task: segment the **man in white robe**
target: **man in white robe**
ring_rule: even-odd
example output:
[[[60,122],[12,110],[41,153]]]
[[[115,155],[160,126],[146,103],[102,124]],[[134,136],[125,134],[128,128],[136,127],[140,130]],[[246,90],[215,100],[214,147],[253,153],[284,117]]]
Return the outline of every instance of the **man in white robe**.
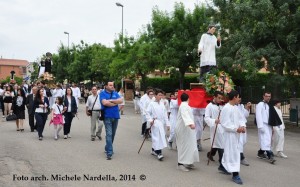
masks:
[[[273,153],[271,150],[272,127],[268,124],[269,120],[269,106],[268,104],[271,98],[271,93],[269,92],[265,92],[263,96],[263,101],[259,102],[256,106],[256,117],[255,115],[258,131],[258,135],[260,146],[260,150],[258,150],[258,152],[257,157],[261,159],[268,159],[271,164],[274,164],[275,161]],[[267,154],[267,158],[264,153],[265,151]]]
[[[205,110],[204,108],[192,108],[194,118],[196,135],[197,147],[198,151],[202,151],[202,146],[201,141],[203,133],[203,124],[204,120]]]
[[[78,88],[76,83],[73,83],[71,88],[73,93],[72,94],[75,98],[77,106],[79,106],[79,98],[81,97],[81,93],[79,88]]]
[[[248,116],[249,118],[251,104],[252,103],[248,102],[245,107],[242,103],[241,105],[241,97],[239,97],[239,101],[237,105],[238,111],[240,112],[242,120],[243,120],[246,125],[247,121]],[[244,155],[244,147],[247,142],[247,131],[246,129],[245,133],[240,134],[240,142],[239,140],[240,146],[239,145],[240,150],[241,164],[247,166],[249,166],[250,165],[246,159]]]
[[[219,158],[219,162],[220,164],[218,168],[219,171],[225,174],[230,175],[230,173],[226,171],[222,164],[222,158],[224,150],[224,144],[223,146],[224,141],[223,134],[224,131],[222,126],[219,124],[220,120],[219,119],[222,108],[222,106],[220,106],[220,102],[221,104],[223,98],[223,94],[221,92],[217,91],[214,93],[214,97],[212,102],[208,104],[205,110],[205,115],[204,119],[206,123],[210,128],[210,133],[211,149],[207,154],[208,159],[212,161],[214,161],[213,157],[218,151]]]
[[[240,133],[245,133],[245,122],[241,115],[237,106],[239,99],[239,95],[237,91],[233,90],[229,93],[228,92],[229,101],[223,108],[221,112],[220,119],[220,123],[224,130],[224,153],[222,159],[222,164],[228,172],[232,172],[233,177],[232,178],[233,181],[238,184],[243,184],[243,183],[239,175],[240,167],[240,148],[239,150],[240,142],[239,144],[240,138]]]
[[[149,105],[146,110],[146,118],[149,123],[151,127],[152,148],[152,150],[151,154],[158,157],[156,158],[161,161],[164,157],[162,154],[162,149],[166,147],[168,147],[167,146],[164,127],[165,125],[169,126],[169,122],[166,109],[163,102],[161,102],[161,98],[163,97],[163,91],[159,89],[155,89],[155,101],[149,103]]]
[[[161,102],[163,102],[166,109],[168,118],[169,118],[170,112],[170,104],[167,98],[166,99],[166,94],[164,91],[163,94],[164,95],[162,99],[161,98]],[[170,126],[164,126],[166,137],[168,136],[167,133],[170,129]]]
[[[278,126],[274,126],[273,129],[274,131],[272,139],[272,149],[277,152],[276,156],[283,158],[287,158],[287,156],[283,153],[284,143],[284,131],[285,127],[282,115],[281,108],[280,110],[281,102],[279,101],[274,101],[275,106],[274,107],[276,111],[282,122],[282,124]]]
[[[181,100],[182,102],[179,108],[176,126],[175,129],[177,146],[178,154],[178,169],[180,169],[183,171],[189,171],[189,169],[193,169],[195,166],[194,167],[194,162],[199,162],[199,155],[196,142],[196,137],[195,126],[191,107],[188,104],[188,100],[189,96],[185,93],[184,92],[181,96]]]
[[[168,145],[169,149],[172,149],[172,145],[175,139],[175,129],[177,118],[178,110],[179,106],[178,105],[178,101],[177,97],[178,95],[178,91],[175,91],[173,95],[172,93],[170,96],[170,113],[169,117],[170,123],[170,134],[168,140]]]
[[[212,70],[212,69],[216,67],[216,61],[215,48],[220,48],[221,46],[221,38],[218,32],[218,36],[217,38],[214,34],[216,30],[216,26],[212,24],[208,26],[208,31],[202,35],[200,41],[198,45],[198,53],[201,54],[200,57],[200,70],[201,68],[200,75],[200,83],[203,79],[203,76],[208,72]]]
[[[154,101],[155,98],[152,96],[154,96],[154,92],[153,92],[152,88],[148,88],[146,94],[143,95],[140,100],[140,106],[142,122],[142,126],[141,137],[143,137],[147,135],[148,137],[149,133],[149,130],[146,130],[149,129],[149,127],[147,128],[147,127],[146,110],[150,102]]]
[[[49,103],[51,107],[55,102],[57,97],[63,97],[65,93],[64,93],[60,84],[57,84],[55,89],[53,88],[54,89],[50,89],[51,95],[53,96],[49,97]]]

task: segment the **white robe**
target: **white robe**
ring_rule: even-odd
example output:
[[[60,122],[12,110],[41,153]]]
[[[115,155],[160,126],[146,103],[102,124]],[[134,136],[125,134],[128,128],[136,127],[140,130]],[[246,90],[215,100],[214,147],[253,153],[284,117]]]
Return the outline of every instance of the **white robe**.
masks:
[[[202,35],[200,41],[198,45],[198,50],[201,50],[200,63],[200,67],[209,65],[210,66],[216,66],[216,61],[215,48],[220,48],[221,46],[221,42],[219,46],[217,46],[217,39],[215,35],[211,35],[206,33]]]
[[[170,100],[170,118],[169,116],[170,124],[170,135],[168,140],[169,142],[173,142],[175,137],[175,129],[177,118],[179,105],[178,107],[178,101],[177,99],[175,100]]]
[[[177,146],[178,154],[178,163],[185,164],[192,164],[195,162],[199,162],[199,155],[197,147],[196,138],[196,134],[195,130],[191,129],[188,125],[194,124],[192,110],[189,106],[187,102],[182,102],[179,108],[176,126],[175,129]]]
[[[222,106],[218,106],[214,104],[210,103],[209,103],[206,108],[205,111],[205,115],[204,119],[206,123],[210,128],[210,140],[212,145],[213,137],[215,132],[215,128],[216,126],[215,121],[218,117]],[[213,146],[213,148],[219,148],[223,149],[224,148],[223,143],[223,133],[224,131],[222,126],[220,125],[218,125],[217,129]]]
[[[43,75],[45,72],[45,66],[41,66],[41,64],[39,68],[41,69],[39,69],[39,73],[38,77],[42,77],[40,76]]]
[[[285,127],[283,119],[281,110],[275,106],[276,107],[274,107],[276,111],[282,122],[282,124],[278,126],[274,126],[273,128],[274,132],[273,135],[272,148],[273,150],[278,152],[279,151],[283,151],[284,143],[284,131]]]
[[[73,88],[75,87],[71,87],[73,94],[73,95],[75,98],[77,106],[79,106],[79,98],[81,97],[81,93],[79,88],[77,87]]]
[[[221,125],[224,129],[224,153],[222,159],[222,164],[228,172],[239,172],[240,170],[240,152],[239,145],[240,147],[239,138],[240,133],[237,133],[237,129],[242,126],[246,127],[244,122],[237,106],[232,105],[228,102],[224,107],[221,112],[220,119],[220,123]]]
[[[165,135],[165,131],[164,128],[165,124],[169,125],[169,123],[166,109],[163,102],[159,102],[155,101],[154,102],[150,102],[150,103],[146,110],[146,118],[148,123],[152,123],[150,122],[154,121],[154,123],[151,128],[152,148],[155,150],[161,150],[167,146]]]
[[[142,121],[142,123],[145,123],[147,121],[146,116],[146,110],[150,102],[154,101],[152,98],[151,100],[147,94],[145,94],[141,97],[140,102],[140,106]]]
[[[205,113],[205,109],[201,108],[192,108],[194,118],[195,126],[196,136],[196,140],[200,140],[202,138],[203,132],[203,116]]]
[[[246,109],[245,108],[243,104],[241,104],[237,105],[237,106],[239,110],[238,110],[240,113],[241,117],[245,124],[247,123],[247,119],[249,116],[250,111],[249,111]],[[244,151],[244,146],[247,142],[247,130],[245,133],[241,133],[240,136],[240,141],[239,139],[240,144],[239,149],[240,147],[240,152],[243,153]]]
[[[58,88],[60,89],[52,89],[50,90],[52,94],[52,97],[50,97],[49,101],[51,107],[55,102],[57,97],[63,97],[64,93],[65,94],[62,89]]]
[[[268,126],[269,112],[269,105],[263,102],[259,102],[256,107],[256,120],[258,131],[258,136],[261,150],[271,150],[271,142],[272,132],[272,128],[269,124]]]

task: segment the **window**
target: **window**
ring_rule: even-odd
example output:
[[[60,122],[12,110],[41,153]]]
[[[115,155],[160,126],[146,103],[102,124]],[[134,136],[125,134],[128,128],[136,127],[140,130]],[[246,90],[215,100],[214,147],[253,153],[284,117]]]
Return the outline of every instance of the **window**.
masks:
[[[22,67],[22,74],[26,74],[27,72],[27,71],[26,67]]]

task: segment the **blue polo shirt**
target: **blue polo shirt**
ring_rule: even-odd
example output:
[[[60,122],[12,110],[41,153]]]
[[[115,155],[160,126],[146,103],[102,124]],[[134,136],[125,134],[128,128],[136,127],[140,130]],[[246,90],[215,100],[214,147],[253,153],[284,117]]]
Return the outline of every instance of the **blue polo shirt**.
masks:
[[[113,91],[112,93],[108,92],[105,90],[103,90],[100,94],[100,101],[102,109],[104,109],[104,113],[105,113],[104,117],[107,118],[111,118],[120,119],[119,109],[118,105],[111,107],[105,106],[102,104],[102,100],[104,99],[108,100],[112,99],[113,100],[120,98],[119,94],[117,92]]]

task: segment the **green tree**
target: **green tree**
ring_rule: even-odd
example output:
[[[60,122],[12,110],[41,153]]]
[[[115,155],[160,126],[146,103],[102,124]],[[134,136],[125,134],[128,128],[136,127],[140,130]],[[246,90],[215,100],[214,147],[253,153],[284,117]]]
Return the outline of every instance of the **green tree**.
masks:
[[[114,41],[115,46],[113,51],[112,58],[112,62],[113,63],[109,64],[109,69],[110,79],[115,81],[117,84],[120,83],[121,79],[125,77],[130,74],[131,70],[131,65],[127,60],[127,56],[129,53],[129,52],[134,44],[134,37],[130,37],[124,36],[123,47],[122,44],[122,35],[119,35],[119,38]]]
[[[227,38],[223,42],[223,46],[219,55],[218,61],[222,67],[232,74],[236,74],[241,70],[247,70],[247,79],[251,79],[256,77],[258,70],[264,66],[263,60],[266,60],[268,64],[268,69],[273,75],[268,82],[276,88],[272,89],[277,99],[279,96],[279,87],[287,85],[285,73],[292,75],[300,72],[300,22],[300,0],[258,0],[254,1],[246,0],[241,1],[237,0],[226,1],[220,0],[213,0],[219,11],[216,16],[220,21],[223,28],[223,38]]]
[[[174,11],[171,13],[160,11],[157,7],[153,9],[152,21],[151,25],[153,30],[153,37],[154,42],[153,43],[155,50],[152,51],[159,57],[160,65],[161,69],[167,69],[171,67],[178,68],[180,75],[180,88],[183,88],[184,82],[184,76],[187,71],[191,69],[198,67],[199,59],[197,56],[197,45],[202,33],[206,32],[210,19],[211,12],[207,11],[206,7],[195,5],[194,11],[186,10],[183,3],[175,3]]]
[[[134,80],[139,77],[141,77],[141,84],[142,90],[145,90],[145,85],[146,79],[148,74],[153,71],[157,68],[159,64],[156,62],[158,62],[157,58],[158,57],[153,54],[154,47],[153,46],[153,39],[150,25],[147,25],[144,29],[144,31],[140,34],[139,38],[135,41],[127,56],[126,60],[128,63],[130,67],[129,77]]]
[[[62,43],[58,50],[58,54],[53,54],[52,59],[53,64],[52,69],[52,71],[55,76],[55,78],[57,82],[62,82],[66,79],[68,79],[68,72],[67,70],[70,63],[71,63],[70,58],[70,54],[68,48],[66,48]]]
[[[255,1],[245,0],[244,1],[236,0],[228,1],[218,0],[213,1],[220,11],[215,15],[220,21],[225,32],[221,33],[228,39],[223,40],[223,46],[220,55],[219,62],[230,71],[232,71],[238,66],[249,71],[252,75],[256,75],[257,71],[264,65],[262,62],[262,58],[267,59],[269,68],[268,70],[282,76],[285,68],[287,73],[292,74],[296,72],[300,72],[300,47],[299,43],[300,39],[300,0],[259,0]]]
[[[108,80],[110,76],[109,71],[109,66],[112,62],[112,57],[113,51],[112,49],[100,44],[93,44],[92,47],[92,52],[93,58],[89,67],[88,68],[91,73],[89,79],[91,82],[96,81],[100,82],[104,81],[104,82]]]

